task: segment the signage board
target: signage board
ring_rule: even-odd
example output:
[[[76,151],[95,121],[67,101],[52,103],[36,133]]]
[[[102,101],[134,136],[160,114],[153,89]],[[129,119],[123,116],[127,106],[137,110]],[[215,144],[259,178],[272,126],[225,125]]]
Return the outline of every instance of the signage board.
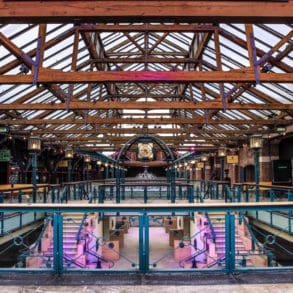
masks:
[[[230,164],[238,164],[238,155],[228,155],[227,158],[227,163]]]
[[[60,168],[64,168],[68,167],[68,161],[66,160],[62,160],[58,162],[58,167]]]
[[[203,169],[204,167],[204,163],[202,162],[198,162],[196,165],[197,168],[199,169]]]

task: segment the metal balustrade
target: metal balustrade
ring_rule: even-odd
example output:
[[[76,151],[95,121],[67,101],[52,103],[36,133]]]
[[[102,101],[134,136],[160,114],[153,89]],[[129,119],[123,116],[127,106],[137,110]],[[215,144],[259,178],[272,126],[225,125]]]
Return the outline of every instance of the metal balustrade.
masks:
[[[0,240],[6,237],[7,241],[0,246],[0,272],[13,271],[47,271],[57,273],[69,273],[75,271],[138,271],[142,272],[155,271],[219,271],[228,272],[247,271],[259,269],[274,270],[293,269],[293,256],[292,249],[286,248],[278,230],[267,232],[254,225],[251,214],[256,212],[291,213],[293,208],[291,201],[282,202],[234,203],[203,204],[193,203],[176,203],[171,206],[167,203],[119,204],[97,204],[93,203],[77,204],[71,203],[0,204],[0,213],[30,213],[43,217],[43,221],[36,227],[23,233],[4,233]]]

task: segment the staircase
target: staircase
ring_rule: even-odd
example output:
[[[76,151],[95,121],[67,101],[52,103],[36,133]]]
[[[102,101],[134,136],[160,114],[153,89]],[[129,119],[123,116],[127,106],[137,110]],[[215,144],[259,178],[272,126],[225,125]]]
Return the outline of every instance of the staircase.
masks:
[[[70,214],[66,213],[68,214],[63,214],[63,245],[64,267],[68,266],[71,268],[78,268],[86,266],[86,261],[83,249],[84,243],[78,243],[77,239],[79,230],[83,220],[84,214],[82,213],[74,213]],[[72,259],[75,262],[70,263]]]
[[[239,220],[236,214],[235,217],[235,267],[255,267],[253,258],[256,258],[252,255],[251,248],[251,240],[249,236],[245,234],[245,228],[243,223],[239,225]],[[215,242],[215,249],[216,255],[218,260],[224,261],[225,259],[226,238],[225,237],[225,213],[216,212],[218,213],[209,213],[209,217],[211,221],[216,237]],[[256,251],[252,253],[256,255],[258,254],[261,255],[261,252]],[[215,261],[209,265],[215,265],[219,262]],[[262,255],[261,258],[267,258]]]
[[[63,215],[63,262],[64,268],[84,268],[86,265],[86,259],[83,251],[83,247],[84,243],[78,243],[77,237],[84,214],[82,213],[67,213]],[[53,255],[53,242],[52,240],[47,252]]]
[[[87,215],[83,213],[65,213],[63,216],[63,265],[64,269],[109,269],[113,267],[115,263],[112,261],[98,254],[96,250],[96,245],[90,245],[90,241],[96,239],[93,235],[94,224],[94,219],[91,219],[91,216],[87,217]],[[54,243],[53,230],[54,228],[50,220],[49,225],[46,226],[40,242],[41,246],[41,252],[36,249],[32,249],[29,255],[26,256],[26,267],[43,268],[50,268],[53,266],[54,256]]]

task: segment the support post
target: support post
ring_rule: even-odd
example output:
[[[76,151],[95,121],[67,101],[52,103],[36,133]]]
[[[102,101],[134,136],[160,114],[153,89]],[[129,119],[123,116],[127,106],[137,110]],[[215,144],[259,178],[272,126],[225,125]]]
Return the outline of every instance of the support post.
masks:
[[[175,174],[174,166],[172,165],[170,172],[171,171],[170,177],[171,189],[171,202],[174,203],[175,203],[176,199],[176,189]]]
[[[59,213],[54,213],[53,220],[53,249],[54,255],[53,254],[54,263],[54,270],[56,274],[61,274],[63,270],[63,222],[62,215]]]
[[[226,269],[228,273],[232,273],[235,269],[235,219],[234,215],[233,215],[228,212],[225,217],[225,240],[226,248],[225,246],[226,262]]]
[[[71,182],[71,177],[72,167],[72,163],[70,159],[68,161],[67,176],[67,182]]]
[[[31,153],[32,157],[32,183],[33,187],[32,198],[33,203],[36,203],[37,193],[37,153],[35,152],[33,152]]]
[[[149,267],[149,228],[148,217],[146,213],[143,213],[145,214],[139,216],[139,270],[144,273],[148,271]]]
[[[120,203],[120,174],[121,176],[120,171],[120,170],[118,167],[116,170],[116,203]]]
[[[220,174],[220,180],[223,181],[224,181],[224,163],[225,157],[220,157],[220,169],[221,167]]]
[[[256,202],[259,202],[260,193],[259,192],[259,150],[257,149],[256,148],[254,152],[255,170],[255,182],[256,186],[255,195]]]

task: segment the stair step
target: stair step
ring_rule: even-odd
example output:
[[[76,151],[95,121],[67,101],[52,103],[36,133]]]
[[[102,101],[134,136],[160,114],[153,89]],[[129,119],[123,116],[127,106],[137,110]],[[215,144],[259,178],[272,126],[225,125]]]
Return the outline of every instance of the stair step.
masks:
[[[63,222],[63,227],[72,227],[79,228],[80,227],[80,223],[65,222],[64,224]]]
[[[63,229],[63,233],[76,233],[80,230],[79,229],[67,228],[68,229]]]

